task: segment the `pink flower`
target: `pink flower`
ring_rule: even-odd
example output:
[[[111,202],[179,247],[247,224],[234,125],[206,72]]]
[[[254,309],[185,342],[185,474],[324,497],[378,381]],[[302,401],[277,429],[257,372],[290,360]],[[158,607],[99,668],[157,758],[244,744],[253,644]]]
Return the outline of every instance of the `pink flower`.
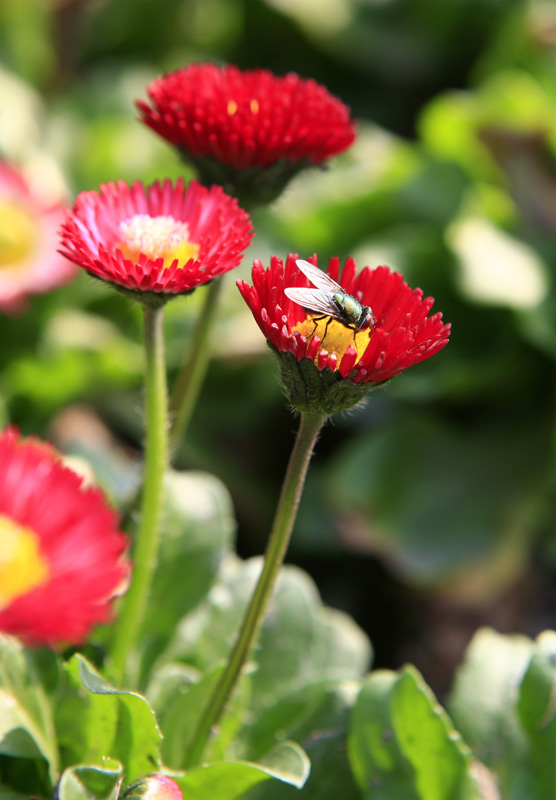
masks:
[[[116,514],[107,504],[101,490],[83,487],[81,478],[73,471],[63,466],[56,451],[50,446],[35,438],[21,439],[15,429],[9,427],[0,436],[0,630],[19,637],[26,643],[34,645],[78,644],[86,639],[92,626],[109,621],[112,599],[123,587],[130,569],[126,556],[127,538],[118,528]]]
[[[64,210],[61,205],[47,206],[33,192],[24,177],[10,165],[0,161],[0,311],[12,315],[24,312],[28,308],[27,296],[47,292],[71,280],[75,275],[76,269],[57,253],[57,230],[63,218]]]
[[[180,178],[174,187],[168,180],[161,184],[157,182],[147,188],[138,182],[130,186],[121,181],[100,186],[99,192],[90,191],[79,194],[72,210],[68,212],[61,230],[63,254],[93,275],[126,290],[141,294],[148,293],[163,301],[175,295],[186,293],[239,265],[253,235],[249,216],[218,185],[207,189],[195,181],[186,186]]]

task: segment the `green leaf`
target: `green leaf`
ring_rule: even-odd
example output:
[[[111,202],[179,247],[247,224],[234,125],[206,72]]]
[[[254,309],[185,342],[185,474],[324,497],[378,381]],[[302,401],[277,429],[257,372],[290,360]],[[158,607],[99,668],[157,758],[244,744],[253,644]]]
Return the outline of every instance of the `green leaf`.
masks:
[[[110,757],[122,761],[127,781],[133,781],[159,768],[159,746],[161,736],[152,710],[144,697],[136,693],[116,689],[106,682],[81,655],[76,654],[66,666],[68,681],[59,705],[57,726],[66,764],[78,762],[101,763],[104,757]]]
[[[348,751],[354,775],[365,796],[377,800],[465,800],[479,799],[480,795],[471,774],[471,757],[460,736],[453,728],[447,715],[439,705],[419,674],[413,667],[406,667],[399,673],[380,671],[371,674],[364,684],[353,711],[348,742]]]
[[[332,688],[326,684],[314,683],[280,696],[276,701],[257,709],[241,732],[241,739],[248,759],[256,761],[275,744],[278,737],[301,741],[305,735],[311,737],[318,728],[332,730],[337,724],[335,713],[330,719],[328,714],[323,714],[323,708],[330,692],[340,691],[339,687]]]
[[[460,789],[470,762],[470,755],[468,749],[462,745],[461,738],[453,728],[447,715],[417,671],[411,667],[407,667],[394,686],[391,699],[392,721],[401,750],[415,770],[415,782],[419,796],[426,800],[446,800],[460,796],[464,796]]]
[[[25,798],[34,797],[41,798],[51,796],[58,774],[53,774],[46,760],[42,758],[32,760],[28,758],[4,755],[0,755],[0,767],[1,785],[7,787],[12,791],[25,796]]]
[[[258,749],[279,735],[298,740],[311,760],[311,772],[302,792],[302,797],[308,800],[361,800],[361,793],[354,780],[347,757],[346,737],[349,718],[359,687],[355,681],[336,684],[311,684],[294,694],[284,695],[270,708],[259,710],[257,717],[243,732],[252,753],[258,753]],[[274,782],[254,789],[248,795],[248,800],[293,800],[299,796],[298,792],[290,786]]]
[[[240,692],[232,701],[231,712],[223,718],[221,734],[225,747],[210,754],[211,762],[221,754],[239,753],[250,762],[259,762],[263,754],[284,738],[294,739],[311,749],[311,760],[317,771],[308,786],[317,786],[320,769],[332,800],[335,787],[342,785],[346,788],[353,782],[345,754],[346,718],[353,699],[352,682],[366,672],[370,656],[370,645],[365,635],[348,616],[324,607],[313,581],[299,568],[287,567],[281,573],[252,659],[253,667],[244,678],[252,690],[250,699]],[[220,577],[204,603],[183,621],[167,655],[188,662],[208,674],[206,679],[187,689],[190,666],[181,677],[175,661],[168,665],[167,686],[172,687],[168,694],[158,671],[152,688],[154,701],[161,714],[161,725],[166,738],[163,745],[164,759],[175,766],[182,756],[180,748],[189,735],[191,721],[198,716],[201,697],[215,678],[214,665],[224,660],[237,633],[241,618],[260,570],[260,558],[245,562],[229,557],[223,566]],[[263,791],[279,795],[290,790],[274,784]],[[233,751],[229,745],[241,722],[242,726]],[[306,786],[305,792],[315,791]]]
[[[476,757],[488,767],[496,771],[502,792],[507,795],[527,757],[527,744],[518,717],[516,707],[519,686],[532,654],[534,646],[533,642],[525,636],[505,636],[489,629],[481,629],[475,635],[467,651],[464,662],[457,672],[448,706],[452,718]]]
[[[467,652],[465,662],[458,672],[449,706],[454,720],[477,758],[495,773],[502,797],[517,798],[525,797],[534,800],[552,800],[556,783],[555,761],[556,745],[555,699],[556,671],[555,661],[556,647],[556,634],[546,631],[535,642],[523,636],[504,636],[484,628],[476,634]]]
[[[154,706],[164,738],[161,750],[163,762],[173,769],[185,769],[187,749],[201,715],[224,669],[220,667],[192,683],[191,670],[179,671],[179,665],[168,665],[163,674],[155,675],[157,696]],[[220,761],[228,757],[228,751],[245,716],[245,709],[248,697],[246,686],[248,679],[244,677],[227,706],[226,713],[218,725],[218,736],[213,739],[209,753],[204,756],[205,761]]]
[[[54,724],[51,694],[58,676],[58,663],[54,654],[48,650],[29,651],[17,639],[4,635],[0,635],[0,752],[9,756],[33,759],[42,756],[48,763],[52,781],[57,777],[58,767],[58,754]]]
[[[413,785],[413,774],[409,763],[404,759],[392,728],[390,696],[397,679],[396,673],[384,671],[376,671],[370,675],[364,684],[352,714],[348,744],[348,752],[354,776],[362,790],[370,795],[371,790],[375,790],[377,800],[394,796],[398,800],[417,800],[418,796]]]
[[[313,580],[303,571],[295,567],[289,567],[283,570],[278,582],[266,622],[263,627],[255,657],[259,667],[253,676],[253,693],[257,703],[268,705],[270,699],[289,694],[294,688],[321,681],[336,681],[360,678],[367,671],[371,656],[370,644],[365,634],[347,614],[323,606]]]
[[[346,615],[323,606],[314,583],[308,575],[298,568],[286,566],[280,574],[252,660],[258,666],[252,675],[253,706],[269,706],[273,701],[310,683],[319,681],[355,679],[364,674],[369,664],[371,649],[368,639],[358,626]],[[242,615],[260,571],[261,559],[252,559],[246,562],[229,557],[223,566],[219,579],[204,604],[182,622],[168,653],[173,660],[182,659],[205,672],[225,659],[238,631]]]
[[[194,769],[182,778],[175,778],[187,800],[207,800],[207,798],[218,798],[218,800],[238,800],[251,788],[272,778],[300,788],[304,785],[310,770],[309,760],[301,748],[293,742],[285,742],[275,747],[259,764],[242,761],[212,764]]]
[[[123,779],[122,765],[109,759],[104,759],[102,766],[91,764],[79,764],[65,770],[62,774],[57,789],[57,800],[116,800]]]
[[[531,660],[521,684],[517,708],[520,720],[529,742],[533,792],[531,796],[535,800],[553,800],[556,784],[556,632],[544,632],[537,641],[537,651]]]

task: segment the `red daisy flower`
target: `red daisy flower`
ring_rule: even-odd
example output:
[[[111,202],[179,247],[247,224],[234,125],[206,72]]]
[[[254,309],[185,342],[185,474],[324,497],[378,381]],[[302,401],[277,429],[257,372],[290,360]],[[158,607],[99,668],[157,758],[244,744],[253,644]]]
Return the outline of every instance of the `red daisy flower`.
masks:
[[[116,514],[107,505],[100,490],[82,487],[82,478],[62,464],[55,449],[37,439],[20,439],[16,430],[9,427],[0,437],[0,630],[18,636],[28,644],[76,644],[85,640],[92,626],[109,620],[111,599],[123,588],[129,569],[125,553],[128,539],[118,530]]]
[[[24,312],[28,307],[27,297],[33,294],[45,293],[71,280],[76,274],[75,266],[69,263],[57,253],[57,230],[63,218],[64,212],[63,206],[47,204],[35,194],[23,176],[7,163],[0,162],[0,311],[10,315]]]
[[[268,201],[277,196],[295,173],[307,166],[319,164],[349,147],[355,139],[355,125],[346,106],[314,80],[306,80],[293,73],[278,77],[263,69],[242,71],[233,66],[218,66],[209,63],[191,65],[156,79],[147,89],[151,104],[141,101],[137,103],[142,121],[180,150],[184,157],[193,162],[203,183],[218,182],[227,188],[231,186],[234,194],[251,202]]]
[[[348,304],[354,299],[360,313],[370,309],[367,321],[359,328],[346,317],[343,321],[328,314],[311,311],[286,295],[286,290],[297,287],[315,290],[315,286],[296,265],[297,255],[289,255],[284,270],[283,261],[273,255],[270,269],[264,269],[260,261],[255,261],[252,272],[253,286],[238,280],[238,287],[266,338],[280,356],[291,354],[296,362],[315,365],[322,392],[314,386],[302,391],[298,382],[310,380],[314,371],[304,366],[302,375],[294,371],[289,378],[283,373],[292,403],[300,409],[310,405],[310,397],[317,391],[316,403],[326,405],[325,414],[341,409],[335,406],[331,412],[326,396],[331,387],[345,393],[346,407],[355,403],[374,385],[381,383],[433,355],[447,344],[451,325],[442,322],[441,312],[428,317],[434,301],[431,297],[424,298],[421,289],[411,289],[401,275],[383,266],[372,269],[366,267],[357,275],[357,265],[351,257],[347,259],[340,277],[340,263],[338,257],[330,260],[327,273],[341,287]],[[286,368],[291,371],[291,361],[281,359]],[[339,389],[338,383],[348,384],[346,389]],[[308,260],[316,266],[316,256]],[[292,389],[291,381],[298,384]]]
[[[253,235],[249,215],[217,185],[206,189],[194,180],[187,187],[180,178],[174,187],[169,180],[145,188],[139,181],[130,186],[121,181],[100,186],[100,192],[89,191],[80,193],[61,230],[63,254],[93,275],[131,292],[153,296],[163,301],[175,295],[186,293],[239,265]]]

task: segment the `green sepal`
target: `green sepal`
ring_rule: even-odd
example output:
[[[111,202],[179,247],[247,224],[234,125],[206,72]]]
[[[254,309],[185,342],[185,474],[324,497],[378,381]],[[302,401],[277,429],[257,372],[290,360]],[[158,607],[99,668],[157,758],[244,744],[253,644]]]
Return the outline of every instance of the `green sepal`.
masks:
[[[197,286],[182,292],[173,293],[169,292],[158,292],[134,290],[125,287],[112,280],[107,279],[93,273],[89,272],[89,276],[93,279],[112,287],[120,293],[134,302],[138,302],[153,309],[157,309],[164,305],[169,301],[176,298],[191,294],[197,288]],[[203,286],[208,285],[209,281],[204,284],[198,284]]]
[[[128,289],[117,284],[112,284],[120,293],[134,301],[138,302],[145,306],[155,310],[163,306],[168,302],[176,298],[190,294],[198,287],[195,287],[186,291],[177,293],[144,291],[137,291]]]
[[[215,184],[220,185],[225,192],[236,198],[242,208],[249,210],[262,205],[267,205],[276,199],[282,192],[291,179],[301,171],[313,166],[308,159],[293,161],[282,159],[268,166],[253,166],[242,168],[220,162],[216,159],[206,156],[193,157],[189,152],[179,149],[180,156],[184,162],[194,169],[201,184],[208,186]]]
[[[266,342],[278,359],[281,371],[283,385],[287,396],[293,407],[300,411],[328,416],[351,408],[363,401],[370,390],[374,388],[374,384],[364,383],[355,384],[348,378],[343,378],[339,371],[333,371],[328,368],[320,370],[310,358],[306,357],[298,361],[292,353],[280,351],[269,341]]]

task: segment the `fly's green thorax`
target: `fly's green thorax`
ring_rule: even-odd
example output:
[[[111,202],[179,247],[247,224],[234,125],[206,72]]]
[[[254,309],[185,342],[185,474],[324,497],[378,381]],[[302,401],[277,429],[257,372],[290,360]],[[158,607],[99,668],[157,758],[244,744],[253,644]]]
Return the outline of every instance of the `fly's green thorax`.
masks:
[[[362,312],[362,306],[354,297],[346,293],[336,292],[333,297],[335,303],[346,319],[352,320],[354,323],[358,321]]]

